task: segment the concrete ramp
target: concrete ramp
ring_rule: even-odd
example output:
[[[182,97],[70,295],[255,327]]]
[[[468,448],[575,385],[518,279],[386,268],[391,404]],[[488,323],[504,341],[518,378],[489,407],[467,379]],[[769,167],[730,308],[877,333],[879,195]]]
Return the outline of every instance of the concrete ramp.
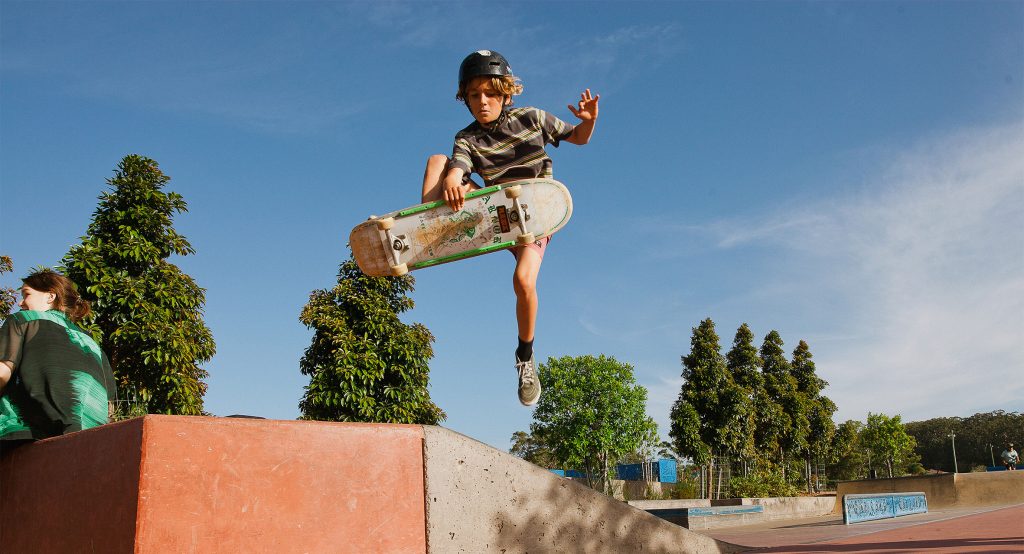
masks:
[[[691,532],[447,429],[426,426],[359,424],[169,416],[148,416],[10,449],[0,456],[0,500],[6,524],[0,525],[0,544],[12,552],[352,552],[356,553],[549,552],[737,552],[740,548]]]

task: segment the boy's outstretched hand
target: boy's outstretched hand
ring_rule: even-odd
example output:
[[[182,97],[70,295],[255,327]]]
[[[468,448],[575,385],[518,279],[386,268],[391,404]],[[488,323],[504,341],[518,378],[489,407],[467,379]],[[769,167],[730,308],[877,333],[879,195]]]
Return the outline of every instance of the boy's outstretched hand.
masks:
[[[581,120],[579,124],[575,126],[571,135],[565,139],[568,142],[579,145],[587,144],[591,138],[598,115],[598,103],[600,96],[592,96],[590,89],[586,89],[576,107],[569,105],[568,108],[575,116]]]
[[[592,96],[590,89],[586,89],[584,93],[581,94],[581,98],[576,107],[569,105],[568,108],[576,117],[583,121],[587,121],[596,120],[598,116],[598,103],[600,96]]]

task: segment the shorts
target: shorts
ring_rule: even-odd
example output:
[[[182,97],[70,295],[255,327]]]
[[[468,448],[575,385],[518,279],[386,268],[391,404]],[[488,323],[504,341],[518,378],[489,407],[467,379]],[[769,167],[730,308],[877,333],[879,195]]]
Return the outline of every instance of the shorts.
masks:
[[[512,248],[509,250],[516,258],[518,260],[520,250],[526,248],[536,250],[542,260],[546,250],[546,248],[552,237],[550,235],[531,243],[523,246],[519,246]]]

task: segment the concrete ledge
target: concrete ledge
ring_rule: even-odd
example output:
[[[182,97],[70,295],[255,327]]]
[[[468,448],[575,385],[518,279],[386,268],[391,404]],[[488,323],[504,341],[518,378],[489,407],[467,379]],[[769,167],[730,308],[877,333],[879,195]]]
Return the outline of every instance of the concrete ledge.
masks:
[[[720,507],[662,508],[647,509],[649,513],[670,522],[692,530],[696,529],[705,530],[753,524],[764,520],[764,506],[722,506]]]
[[[817,517],[835,513],[835,496],[819,496],[817,497],[779,497],[757,498],[741,498],[710,500],[702,499],[629,501],[630,505],[650,512],[654,510],[676,510],[684,508],[693,508],[719,506],[763,506],[763,521],[770,521]]]
[[[961,507],[1014,505],[1024,503],[1024,472],[1007,471],[995,472],[947,474],[886,479],[851,481],[843,481],[838,484],[835,511],[841,514],[843,497],[850,494],[866,494],[912,492],[924,492],[928,500],[929,508],[934,510]]]
[[[640,500],[628,501],[629,505],[642,510],[661,509],[676,509],[687,508],[708,507],[712,507],[712,501],[705,499],[675,499],[671,500]]]
[[[926,496],[923,492],[910,492],[906,493],[864,494],[845,495],[843,503],[843,511],[844,523],[849,524],[867,521],[900,517],[913,514],[927,513],[928,507]]]
[[[834,513],[835,505],[835,496],[802,497],[780,497],[723,499],[712,501],[712,506],[747,505],[758,505],[764,507],[765,520],[768,521],[817,517]]]
[[[152,415],[0,451],[0,505],[9,524],[0,524],[0,548],[5,552],[134,552],[138,554],[173,552],[236,553],[286,552],[397,553],[515,552],[732,553],[743,549],[694,533],[553,474],[520,459],[443,428],[413,425],[362,424]]]

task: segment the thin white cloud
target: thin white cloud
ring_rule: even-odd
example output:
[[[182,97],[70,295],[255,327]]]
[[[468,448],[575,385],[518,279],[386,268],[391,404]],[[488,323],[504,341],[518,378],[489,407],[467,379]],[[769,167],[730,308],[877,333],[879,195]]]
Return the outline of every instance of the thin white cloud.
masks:
[[[725,221],[712,224],[721,249],[741,246],[780,247],[787,260],[787,270],[762,276],[769,287],[777,280],[793,281],[815,298],[814,289],[824,287],[845,297],[846,313],[823,314],[823,319],[842,320],[830,330],[855,338],[828,344],[815,350],[818,366],[832,385],[829,392],[840,406],[840,414],[861,420],[868,411],[904,414],[905,419],[968,414],[973,410],[1023,407],[1024,381],[1018,377],[1024,368],[1024,155],[1024,136],[1020,123],[1004,127],[963,131],[913,148],[890,161],[889,169],[859,194],[800,206],[789,205],[753,221]]]

